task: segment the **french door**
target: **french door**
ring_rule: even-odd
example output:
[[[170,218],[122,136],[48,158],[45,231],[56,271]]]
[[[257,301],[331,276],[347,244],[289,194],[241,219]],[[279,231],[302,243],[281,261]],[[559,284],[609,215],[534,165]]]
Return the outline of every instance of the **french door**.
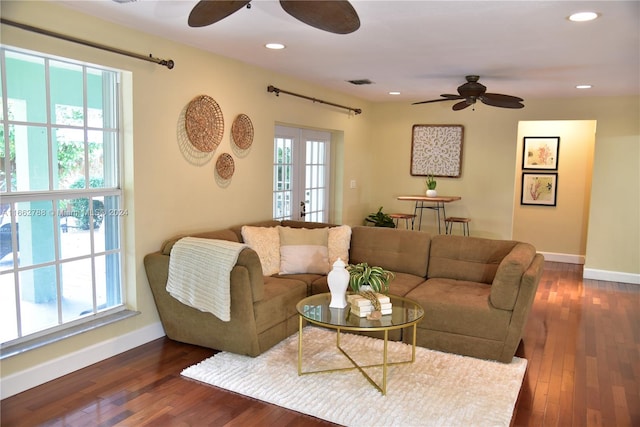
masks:
[[[330,142],[331,136],[329,132],[283,126],[275,126],[274,149],[273,216],[276,220],[288,219],[317,222],[327,222],[329,209],[328,205],[330,182]]]

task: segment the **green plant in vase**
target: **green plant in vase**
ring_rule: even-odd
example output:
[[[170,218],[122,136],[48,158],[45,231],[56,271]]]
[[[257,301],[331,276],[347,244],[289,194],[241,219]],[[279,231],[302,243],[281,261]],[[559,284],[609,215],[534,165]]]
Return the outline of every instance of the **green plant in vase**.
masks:
[[[437,195],[436,189],[437,185],[437,181],[435,180],[434,175],[427,175],[426,182],[427,189],[426,194],[429,197],[436,197]]]
[[[369,266],[367,262],[356,264],[351,264],[347,266],[347,270],[350,276],[349,281],[349,285],[352,291],[368,299],[372,303],[374,311],[371,318],[375,319],[381,317],[381,306],[375,293],[388,294],[390,286],[390,282],[395,278],[395,274],[378,266]]]

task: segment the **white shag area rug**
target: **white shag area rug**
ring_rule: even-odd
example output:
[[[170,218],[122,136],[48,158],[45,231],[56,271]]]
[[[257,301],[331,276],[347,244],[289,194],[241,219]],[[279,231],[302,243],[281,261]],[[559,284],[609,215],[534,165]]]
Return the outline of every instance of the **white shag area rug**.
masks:
[[[384,396],[368,382],[358,370],[353,370],[297,376],[298,337],[297,333],[256,358],[222,352],[184,370],[181,375],[218,387],[335,423],[350,426],[509,426],[527,365],[526,359],[514,357],[510,364],[506,364],[445,353],[416,346],[416,363],[388,367],[387,392]],[[350,362],[335,348],[335,332],[308,325],[303,332],[303,372],[322,369],[351,366]],[[380,363],[382,358],[383,341],[363,336],[342,333],[341,345],[360,365]],[[410,360],[411,345],[389,341],[388,358],[389,362]],[[378,383],[382,383],[382,368],[367,368],[366,372]]]

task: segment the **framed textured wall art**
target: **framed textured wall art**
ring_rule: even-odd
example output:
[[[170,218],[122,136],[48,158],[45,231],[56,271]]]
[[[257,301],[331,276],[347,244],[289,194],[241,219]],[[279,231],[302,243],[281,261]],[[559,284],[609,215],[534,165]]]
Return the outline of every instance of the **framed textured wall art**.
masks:
[[[523,137],[523,169],[557,170],[558,164],[560,137]]]
[[[522,184],[521,205],[535,205],[556,206],[557,188],[557,173],[523,173],[522,178]]]
[[[461,173],[463,138],[464,129],[462,125],[414,125],[412,131],[412,144],[410,173],[414,176],[422,176],[431,175],[443,177],[460,177]]]

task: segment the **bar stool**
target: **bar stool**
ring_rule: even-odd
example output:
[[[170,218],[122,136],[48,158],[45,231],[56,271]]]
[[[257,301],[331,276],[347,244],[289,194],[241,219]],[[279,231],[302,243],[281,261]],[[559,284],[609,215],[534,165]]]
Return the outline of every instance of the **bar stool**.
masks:
[[[416,215],[414,214],[397,213],[393,213],[388,215],[395,221],[396,227],[397,228],[399,224],[399,220],[404,219],[405,221],[405,225],[406,229],[409,229],[409,220],[411,220],[411,229],[413,229],[413,225]]]
[[[463,236],[469,236],[469,223],[471,220],[470,218],[462,217],[447,217],[445,220],[445,234],[452,234],[452,228],[454,223],[460,223],[462,226]]]

